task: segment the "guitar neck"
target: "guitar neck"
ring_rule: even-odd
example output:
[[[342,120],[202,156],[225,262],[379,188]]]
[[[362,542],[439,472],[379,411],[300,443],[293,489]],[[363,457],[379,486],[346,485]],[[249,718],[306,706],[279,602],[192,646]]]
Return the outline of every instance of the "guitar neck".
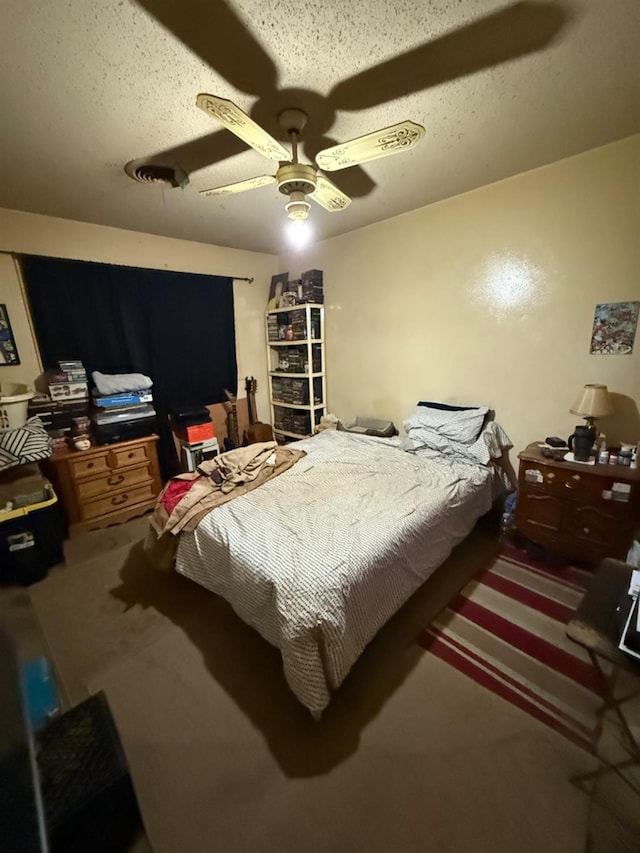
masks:
[[[245,388],[247,396],[248,414],[249,423],[252,427],[257,421],[257,413],[255,399],[255,380],[247,378]]]

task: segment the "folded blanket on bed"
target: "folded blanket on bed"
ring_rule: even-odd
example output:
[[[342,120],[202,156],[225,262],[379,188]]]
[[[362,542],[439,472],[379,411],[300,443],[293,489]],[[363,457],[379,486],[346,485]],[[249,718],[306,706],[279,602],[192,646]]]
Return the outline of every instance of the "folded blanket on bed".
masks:
[[[168,568],[173,561],[178,533],[195,529],[204,516],[214,509],[254,489],[289,469],[300,459],[306,455],[304,451],[278,446],[275,441],[254,444],[227,452],[202,463],[196,472],[181,474],[171,480],[160,494],[150,521],[152,530],[145,543],[146,554],[161,568]]]

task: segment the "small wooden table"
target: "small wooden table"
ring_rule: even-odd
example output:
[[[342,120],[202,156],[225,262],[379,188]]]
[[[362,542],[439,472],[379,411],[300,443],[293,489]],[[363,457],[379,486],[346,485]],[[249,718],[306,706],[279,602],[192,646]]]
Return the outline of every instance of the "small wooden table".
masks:
[[[528,539],[571,560],[583,561],[597,565],[606,557],[624,559],[633,540],[636,527],[640,527],[640,470],[618,465],[598,464],[590,465],[543,457],[539,443],[533,443],[519,454],[520,465],[516,511],[516,527]]]
[[[604,705],[603,710],[610,709],[615,713],[624,734],[629,760],[615,764],[598,754],[604,766],[573,779],[575,783],[592,780],[609,771],[614,771],[639,794],[638,788],[621,772],[623,768],[640,764],[640,747],[633,734],[622,708],[623,704],[637,694],[637,690],[621,699],[616,697],[613,685],[618,666],[626,669],[640,677],[640,662],[620,650],[618,644],[633,602],[628,592],[632,569],[628,564],[612,559],[604,559],[594,574],[587,592],[567,628],[567,636],[586,649],[600,677],[603,691]],[[612,676],[608,676],[601,665],[600,659],[607,660],[615,666]]]

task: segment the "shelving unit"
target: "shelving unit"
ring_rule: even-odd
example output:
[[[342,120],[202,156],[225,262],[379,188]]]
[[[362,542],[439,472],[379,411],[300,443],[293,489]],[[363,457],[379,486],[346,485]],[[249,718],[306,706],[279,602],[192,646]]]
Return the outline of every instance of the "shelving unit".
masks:
[[[307,437],[326,413],[326,386],[324,344],[324,306],[315,302],[266,311],[266,332],[268,355],[269,385],[272,421],[275,437],[281,443]]]

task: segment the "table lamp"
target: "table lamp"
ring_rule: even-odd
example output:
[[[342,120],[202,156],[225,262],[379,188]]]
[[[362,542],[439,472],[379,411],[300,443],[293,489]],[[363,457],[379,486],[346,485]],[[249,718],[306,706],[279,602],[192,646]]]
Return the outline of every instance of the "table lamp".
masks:
[[[589,427],[596,430],[594,420],[612,414],[614,410],[611,399],[606,385],[598,384],[586,384],[569,410],[572,413],[584,417]]]

